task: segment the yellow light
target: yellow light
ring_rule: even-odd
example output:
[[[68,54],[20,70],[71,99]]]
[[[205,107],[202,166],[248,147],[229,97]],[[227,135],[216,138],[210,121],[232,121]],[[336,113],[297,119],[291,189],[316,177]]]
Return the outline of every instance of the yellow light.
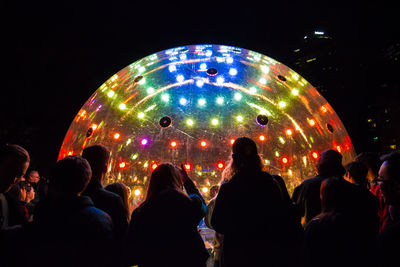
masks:
[[[114,90],[113,92],[112,90],[108,92],[107,95],[107,96],[111,98],[112,97],[113,97],[115,93],[114,94]]]
[[[289,176],[292,176],[293,174],[292,170],[289,169],[288,172]]]
[[[92,124],[91,129],[92,127],[93,131],[97,129],[98,125],[96,124]]]
[[[236,119],[238,122],[242,122],[243,121],[243,117],[240,115],[239,114],[236,118]]]
[[[286,131],[286,135],[291,136],[293,133],[294,132],[290,129],[287,129]]]
[[[189,126],[193,126],[194,125],[194,121],[192,119],[188,119],[186,122],[187,125]]]
[[[297,89],[292,89],[292,94],[296,96],[299,94],[299,90]]]
[[[138,113],[138,118],[141,118],[139,119],[144,118],[145,114],[143,112],[139,112],[141,113]]]
[[[316,122],[312,119],[311,119],[307,122],[309,122],[310,126],[315,126]]]
[[[134,192],[135,196],[139,196],[141,193],[142,192],[138,189],[137,188]]]
[[[281,137],[279,137],[279,141],[283,144],[285,144],[285,140]]]
[[[265,85],[267,82],[268,81],[264,78],[260,78],[259,81],[260,83]]]
[[[286,105],[286,102],[282,101],[281,100],[278,104],[280,108],[282,108],[286,107],[287,103]]]
[[[122,102],[119,106],[119,109],[123,110],[126,109],[126,105],[123,103]]]
[[[211,120],[211,124],[215,126],[219,124],[219,123],[218,119],[214,118]]]
[[[260,135],[259,138],[260,141],[264,141],[265,140],[265,136],[264,135]]]
[[[208,192],[208,188],[207,187],[203,187],[202,189],[203,193],[207,193]]]

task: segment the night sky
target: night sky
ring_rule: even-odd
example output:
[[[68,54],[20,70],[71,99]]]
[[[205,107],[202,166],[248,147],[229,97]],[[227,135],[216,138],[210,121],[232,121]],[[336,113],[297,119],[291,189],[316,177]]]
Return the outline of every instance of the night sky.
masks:
[[[351,89],[344,92],[330,93],[327,99],[343,121],[358,151],[363,150],[363,146],[357,124],[360,120],[360,111],[367,97],[372,98],[381,91],[366,90],[371,74],[392,76],[399,70],[382,73],[373,58],[387,44],[394,42],[400,35],[396,8],[381,1],[373,3],[353,4],[347,3],[338,7],[327,6],[321,1],[310,4],[300,1],[296,4],[280,1],[271,3],[246,0],[241,3],[234,1],[165,1],[161,3],[150,1],[133,2],[111,1],[107,3],[90,2],[56,1],[49,3],[41,1],[15,1],[3,5],[2,28],[2,64],[1,119],[0,142],[17,143],[27,148],[31,155],[33,165],[45,174],[56,159],[65,134],[76,113],[89,97],[104,81],[123,68],[141,58],[164,49],[190,44],[221,44],[237,46],[255,51],[273,58],[296,70],[290,63],[292,54],[306,33],[316,30],[323,30],[337,41],[349,72],[344,79]]]

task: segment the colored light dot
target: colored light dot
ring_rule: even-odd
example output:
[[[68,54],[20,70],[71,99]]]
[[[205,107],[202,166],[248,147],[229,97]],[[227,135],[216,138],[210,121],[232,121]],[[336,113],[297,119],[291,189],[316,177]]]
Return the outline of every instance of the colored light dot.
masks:
[[[207,187],[203,187],[202,189],[203,193],[207,193],[208,192],[208,188]]]
[[[312,119],[311,119],[307,122],[309,122],[310,126],[315,126],[316,122]]]
[[[342,147],[339,145],[338,146],[337,144],[336,149],[340,154],[342,151]]]
[[[290,176],[294,175],[293,174],[292,170],[288,170],[289,177]]]
[[[239,114],[236,118],[236,119],[238,122],[242,122],[243,121],[243,117],[240,115]]]
[[[293,133],[294,132],[290,129],[287,129],[286,131],[286,135],[291,136]]]
[[[292,89],[292,91],[291,91],[293,95],[297,95],[296,96],[299,94],[299,90],[297,89]]]
[[[198,104],[201,106],[204,106],[206,104],[206,100],[203,98],[202,98],[198,100]]]
[[[202,63],[201,65],[200,63],[200,69],[204,71],[205,70],[207,69],[207,64],[206,63]]]
[[[281,161],[283,164],[287,164],[288,162],[289,161],[287,157],[283,157],[281,160]]]
[[[124,168],[126,167],[126,162],[120,162],[119,164],[119,168],[123,169]]]
[[[114,139],[117,140],[120,138],[120,134],[119,133],[115,133],[113,136]]]
[[[143,165],[144,168],[147,168],[148,166],[148,162],[146,161]]]
[[[260,141],[263,141],[267,138],[263,135],[260,135],[259,138]]]
[[[97,129],[98,125],[96,124],[92,124],[91,127],[93,130],[93,131]]]
[[[278,151],[275,151],[275,156],[278,157],[280,156],[278,155],[280,155]]]
[[[67,155],[70,156],[74,155],[73,154],[72,150],[71,152],[70,150]]]
[[[176,71],[176,66],[174,65],[170,65],[169,68],[168,68],[170,72]]]
[[[126,143],[126,145],[129,145],[132,141],[133,140],[129,138]]]
[[[217,104],[222,105],[224,102],[224,98],[222,97],[217,97],[216,102]]]
[[[201,141],[200,144],[201,147],[206,147],[207,146],[207,142],[205,141]]]
[[[164,102],[168,102],[169,100],[169,95],[167,94],[163,94],[162,97],[161,97]]]
[[[138,113],[138,118],[141,118],[139,119],[144,118],[145,114],[143,112],[139,112],[141,113]]]
[[[141,141],[141,145],[147,145],[148,144],[148,140],[146,139],[142,139]]]
[[[233,68],[232,67],[229,71],[229,74],[233,76],[234,76],[238,73],[237,69]]]
[[[250,93],[254,93],[253,94],[257,92],[257,89],[254,87],[252,87],[249,89]]]
[[[192,126],[194,125],[194,121],[192,119],[188,119],[186,122],[187,125]]]
[[[226,60],[227,63],[229,64],[233,63],[233,58],[231,57],[227,57]]]
[[[224,164],[222,162],[218,162],[220,163],[217,163],[217,167],[220,169],[223,169],[224,168]]]
[[[179,58],[181,59],[179,60],[184,60],[188,57],[187,56],[186,54],[180,54]]]
[[[173,148],[177,147],[177,142],[176,141],[172,141],[170,144],[171,147]]]
[[[230,139],[230,144],[233,145],[235,141],[235,139]]]
[[[285,141],[283,137],[279,137],[279,141],[283,144],[285,144]]]
[[[155,163],[154,163],[153,163],[151,167],[154,171],[157,167],[159,165]]]
[[[287,103],[286,105],[286,102],[282,101],[281,100],[278,104],[280,108],[282,108],[286,107]]]
[[[150,86],[147,90],[148,95],[149,94],[153,94],[155,91],[155,89],[151,87]]]
[[[177,75],[176,80],[179,82],[183,82],[184,80],[184,76],[182,75]]]
[[[115,91],[109,91],[107,94],[107,96],[111,98],[112,97],[113,97],[115,93],[113,92]]]
[[[262,72],[267,74],[268,72],[269,74],[269,70],[270,70],[268,66],[263,65],[260,67]]]
[[[184,163],[184,168],[189,171],[191,170],[191,164],[187,163],[185,165]]]
[[[218,85],[222,85],[224,82],[224,78],[220,76],[216,79],[216,81]]]
[[[144,68],[143,66],[139,68],[138,71],[140,73],[142,73],[146,70],[145,67]]]
[[[187,100],[184,98],[180,98],[179,103],[182,105],[186,105],[187,104]]]
[[[260,78],[259,80],[259,84],[260,83],[265,85],[267,82],[268,81],[264,78]]]
[[[139,196],[141,193],[142,192],[138,189],[134,190],[134,192],[135,196]]]
[[[139,154],[135,154],[130,157],[134,160],[137,159],[138,155]]]
[[[270,164],[270,161],[268,160],[264,160],[264,163],[268,165]]]
[[[123,103],[122,102],[119,106],[119,109],[123,110],[126,109],[126,105]]]
[[[211,120],[211,124],[215,126],[219,124],[219,123],[218,119],[214,118]]]
[[[325,106],[321,106],[321,108],[320,108],[322,113],[326,113],[327,112],[327,108]]]
[[[317,152],[313,152],[312,155],[312,156],[314,159],[318,159],[319,158],[319,154]]]
[[[204,81],[202,80],[197,80],[196,82],[196,86],[201,87],[204,85]]]
[[[241,100],[242,96],[240,93],[235,93],[234,95],[234,99],[238,101]]]

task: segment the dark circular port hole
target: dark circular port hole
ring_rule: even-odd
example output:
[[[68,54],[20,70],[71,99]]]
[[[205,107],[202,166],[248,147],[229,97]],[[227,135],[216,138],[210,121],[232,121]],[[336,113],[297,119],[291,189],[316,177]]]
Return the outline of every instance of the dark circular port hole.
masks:
[[[259,114],[256,118],[257,123],[261,126],[264,126],[268,124],[268,120],[269,121],[267,116],[265,115],[260,114],[260,116]]]
[[[211,68],[207,70],[207,74],[210,76],[214,76],[218,73],[217,69],[213,68]]]
[[[280,75],[278,75],[278,77],[281,81],[286,82],[286,78],[284,76]]]
[[[334,131],[334,129],[332,125],[328,123],[326,125],[327,130],[331,133],[335,132]]]
[[[171,122],[172,122],[171,118],[167,116],[165,116],[161,118],[159,122],[159,123],[162,128],[169,128],[167,127],[171,126]]]
[[[137,83],[144,77],[142,76],[137,76],[134,80],[135,83]]]
[[[93,129],[91,126],[87,131],[86,136],[87,138],[91,136],[93,133]]]

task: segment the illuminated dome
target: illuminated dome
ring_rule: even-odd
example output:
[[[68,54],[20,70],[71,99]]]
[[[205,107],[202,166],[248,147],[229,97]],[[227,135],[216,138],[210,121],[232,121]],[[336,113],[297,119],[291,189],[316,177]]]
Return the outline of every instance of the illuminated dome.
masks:
[[[111,150],[112,156],[106,183],[122,182],[129,186],[138,203],[142,199],[152,170],[161,162],[184,163],[191,177],[208,198],[208,188],[220,182],[222,172],[231,154],[231,144],[236,137],[246,136],[254,139],[269,173],[282,175],[290,191],[303,180],[316,174],[316,163],[321,152],[331,147],[344,154],[344,162],[350,161],[354,155],[351,141],[341,121],[333,109],[314,87],[298,74],[286,66],[262,54],[241,48],[218,45],[190,45],[159,52],[137,61],[118,72],[97,89],[80,110],[70,126],[59,153],[59,158],[74,154],[80,154],[85,147],[95,144],[103,144]]]

